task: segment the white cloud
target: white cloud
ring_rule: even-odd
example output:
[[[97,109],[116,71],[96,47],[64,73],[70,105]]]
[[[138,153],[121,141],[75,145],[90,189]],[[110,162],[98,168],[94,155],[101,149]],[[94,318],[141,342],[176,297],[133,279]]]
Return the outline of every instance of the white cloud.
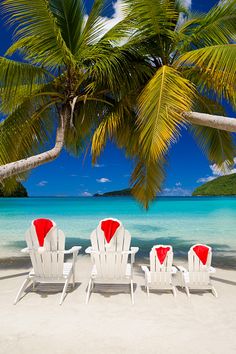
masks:
[[[179,182],[178,181],[175,185],[175,186],[180,187],[182,184]]]
[[[99,21],[102,26],[102,30],[97,33],[96,40],[97,41],[107,32],[112,28],[118,23],[125,18],[125,7],[127,6],[124,2],[123,4],[123,0],[117,0],[113,4],[112,3],[114,12],[112,16],[113,17],[100,17],[100,21]],[[83,24],[84,27],[88,19],[88,15],[85,15],[84,18],[84,26]]]
[[[90,197],[93,195],[89,192],[85,191],[81,193],[81,196],[86,197]]]
[[[125,5],[123,2],[123,0],[117,0],[117,1],[113,3],[113,8],[114,12],[111,18],[109,18],[105,17],[104,20],[106,21],[105,26],[105,32],[109,31],[109,30],[122,20],[124,19],[125,15]]]
[[[97,168],[101,168],[105,166],[104,164],[94,164],[93,168],[94,167]]]
[[[208,177],[203,177],[198,179],[197,182],[198,183],[205,183],[213,180],[218,177],[214,176],[206,176]]]
[[[191,195],[191,191],[180,187],[175,187],[171,188],[164,188],[160,194],[160,196],[189,196]]]
[[[230,167],[225,164],[224,169],[222,170],[219,169],[216,164],[211,165],[209,166],[212,172],[212,175],[210,176],[202,177],[197,180],[197,183],[205,183],[213,180],[220,176],[234,174],[232,173],[236,173],[236,158],[234,158],[234,166]]]
[[[48,183],[48,181],[43,180],[36,184],[37,186],[42,187],[46,186]]]
[[[75,174],[70,174],[70,177],[77,177],[79,175]]]
[[[192,0],[183,0],[181,1],[183,5],[184,6],[188,9],[190,9],[192,5]]]
[[[103,177],[99,179],[97,179],[95,180],[99,183],[106,183],[111,182],[111,180],[107,178]]]

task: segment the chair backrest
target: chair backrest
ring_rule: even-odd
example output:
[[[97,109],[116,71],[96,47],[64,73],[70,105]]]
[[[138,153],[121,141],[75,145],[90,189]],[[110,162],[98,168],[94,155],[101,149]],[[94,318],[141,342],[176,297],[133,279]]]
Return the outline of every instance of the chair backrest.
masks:
[[[122,224],[119,220],[111,218],[101,220],[97,228],[93,231],[91,235],[91,239],[92,249],[97,252],[92,254],[93,259],[95,263],[98,277],[101,278],[116,279],[124,277],[125,275],[128,259],[128,254],[123,252],[127,251],[128,253],[130,247],[131,237],[130,233],[126,230],[124,228]]]
[[[63,273],[64,258],[65,242],[65,236],[63,232],[57,228],[56,224],[52,221],[48,219],[38,219],[33,221],[31,227],[27,231],[25,236],[30,256],[34,271],[36,276],[42,278],[58,278],[62,277]]]
[[[171,275],[173,259],[173,253],[172,246],[168,245],[154,245],[151,250],[150,253],[150,263],[151,281],[163,284],[170,284],[171,282]]]
[[[189,279],[190,283],[199,284],[207,284],[209,281],[209,268],[211,265],[212,255],[212,251],[211,247],[208,246],[203,244],[197,244],[193,246],[189,249],[188,256],[188,261]]]

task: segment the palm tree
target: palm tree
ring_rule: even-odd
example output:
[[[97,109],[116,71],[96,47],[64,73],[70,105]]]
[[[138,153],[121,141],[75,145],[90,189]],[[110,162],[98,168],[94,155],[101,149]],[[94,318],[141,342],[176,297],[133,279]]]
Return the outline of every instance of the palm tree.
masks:
[[[224,118],[224,109],[222,105],[222,99],[226,100],[232,108],[236,109],[236,97],[235,93],[236,79],[236,47],[234,43],[236,34],[236,0],[230,0],[212,8],[206,15],[195,15],[190,13],[182,6],[181,1],[167,0],[125,0],[130,11],[122,22],[117,25],[117,29],[129,27],[129,35],[123,47],[144,58],[153,69],[153,76],[140,91],[140,86],[136,91],[137,100],[136,105],[136,117],[133,121],[136,129],[133,128],[128,119],[120,126],[132,139],[124,138],[115,125],[113,130],[108,133],[114,137],[119,145],[125,148],[131,157],[136,156],[137,164],[131,179],[132,190],[135,197],[147,207],[149,201],[153,199],[160,190],[165,173],[165,164],[169,149],[176,141],[180,134],[181,127],[191,124],[189,128],[209,159],[218,165],[222,169],[226,169],[234,163],[235,147],[231,132],[236,132],[236,119]],[[100,152],[97,142],[100,139],[100,146],[104,147],[106,135],[106,125],[102,121],[93,138],[94,143],[93,150],[94,156],[99,156]]]
[[[51,161],[58,157],[63,147],[73,154],[78,155],[89,141],[91,135],[102,119],[112,114],[120,97],[126,91],[132,90],[146,78],[141,62],[129,52],[114,45],[117,36],[115,32],[105,33],[105,22],[101,15],[104,8],[104,0],[95,0],[89,16],[86,15],[83,0],[68,0],[64,1],[46,0],[29,1],[25,0],[3,0],[1,8],[7,19],[7,24],[13,27],[14,33],[14,41],[4,57],[0,57],[0,111],[5,117],[0,124],[0,181],[6,185],[26,175],[29,170],[47,162]],[[55,138],[54,148],[50,148]],[[19,61],[14,59],[20,57]]]
[[[135,160],[136,164],[131,180],[133,195],[147,207],[160,189],[165,173],[165,164],[169,147],[177,140],[182,126],[192,122],[191,129],[210,159],[221,167],[232,163],[235,152],[232,136],[227,132],[236,130],[232,119],[222,117],[212,118],[211,113],[224,115],[220,99],[225,98],[235,108],[235,45],[231,43],[235,37],[236,0],[231,0],[211,10],[207,15],[191,17],[181,5],[180,1],[168,0],[125,0],[127,16],[106,34],[101,17],[103,6],[103,0],[96,0],[86,22],[82,0],[39,0],[35,1],[19,0],[3,0],[3,8],[8,17],[8,22],[14,26],[15,42],[7,52],[8,57],[16,52],[22,56],[20,63],[5,57],[0,59],[0,78],[1,112],[8,116],[1,122],[0,130],[0,179],[6,182],[9,177],[17,178],[31,169],[56,158],[64,146],[70,152],[78,154],[86,143],[92,139],[93,162],[102,151],[109,137],[120,147],[125,148],[127,155]],[[51,144],[57,126],[55,147],[45,152],[41,151]],[[185,12],[185,22],[179,21]]]

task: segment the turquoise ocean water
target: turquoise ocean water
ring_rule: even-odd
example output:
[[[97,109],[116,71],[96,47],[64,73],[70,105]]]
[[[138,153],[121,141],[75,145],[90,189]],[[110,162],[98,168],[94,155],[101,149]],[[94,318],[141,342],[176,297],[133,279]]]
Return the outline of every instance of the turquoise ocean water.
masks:
[[[45,217],[53,219],[66,234],[68,247],[74,244],[89,246],[89,237],[91,232],[102,218],[113,217],[120,219],[132,235],[132,244],[140,247],[140,256],[147,256],[149,251],[153,244],[161,243],[172,244],[176,256],[186,256],[187,251],[192,244],[199,242],[208,244],[212,246],[217,256],[233,260],[236,256],[236,197],[227,198],[223,197],[217,198],[160,198],[152,204],[150,209],[146,213],[133,199],[126,197],[106,198],[18,198],[0,199],[0,257],[20,256],[20,248],[24,247],[24,233],[34,218]]]

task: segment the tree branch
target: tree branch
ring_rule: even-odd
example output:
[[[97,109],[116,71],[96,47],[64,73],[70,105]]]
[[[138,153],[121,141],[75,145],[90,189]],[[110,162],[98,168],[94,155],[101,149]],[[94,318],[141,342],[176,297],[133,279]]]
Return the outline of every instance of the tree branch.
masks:
[[[189,123],[213,128],[230,132],[236,132],[236,119],[234,118],[230,118],[222,116],[212,115],[204,113],[194,112],[185,112],[184,111],[183,116]]]
[[[63,110],[60,114],[60,124],[57,130],[56,137],[56,141],[55,146],[51,149],[45,152],[24,159],[9,163],[5,165],[0,166],[0,182],[7,178],[23,173],[48,162],[52,161],[58,157],[64,145],[66,118],[67,112]]]

